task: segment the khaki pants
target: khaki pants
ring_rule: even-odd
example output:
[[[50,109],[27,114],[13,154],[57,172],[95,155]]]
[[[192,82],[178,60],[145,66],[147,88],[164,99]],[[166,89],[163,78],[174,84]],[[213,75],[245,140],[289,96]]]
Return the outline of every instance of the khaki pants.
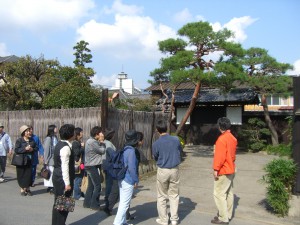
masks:
[[[214,198],[216,205],[218,209],[219,219],[220,220],[224,222],[228,222],[232,217],[233,211],[234,198],[232,190],[233,188],[233,184],[234,174],[229,174],[231,175],[225,175],[219,176],[219,179],[214,181]]]
[[[163,223],[169,224],[168,223],[168,219],[169,221],[167,210],[167,199],[169,199],[170,209],[171,218],[169,219],[172,221],[178,221],[179,219],[178,215],[179,195],[179,184],[180,180],[179,171],[178,167],[170,169],[164,168],[159,168],[158,166],[157,173],[157,208],[159,217]]]

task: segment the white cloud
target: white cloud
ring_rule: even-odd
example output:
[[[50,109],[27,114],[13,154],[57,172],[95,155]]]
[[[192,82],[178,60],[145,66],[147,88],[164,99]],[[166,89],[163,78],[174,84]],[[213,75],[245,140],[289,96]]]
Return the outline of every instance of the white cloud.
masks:
[[[174,21],[179,23],[184,24],[189,22],[198,21],[205,21],[205,18],[203,16],[199,15],[198,15],[194,17],[186,7],[184,10],[183,8],[183,10],[176,13],[175,13],[174,17]]]
[[[253,23],[259,19],[256,19],[252,18],[249,16],[243,16],[245,17],[234,18],[232,19],[227,23],[223,26],[218,22],[212,24],[212,26],[214,31],[217,31],[221,29],[226,28],[230,30],[234,33],[234,38],[231,39],[232,41],[239,42],[241,43],[247,39],[247,36],[245,32],[245,29]]]
[[[287,74],[290,75],[298,75],[299,77],[300,73],[300,59],[296,61],[295,61],[294,65],[293,63],[294,69],[292,70],[287,71]]]
[[[0,41],[0,56],[2,57],[7,56],[11,55],[10,54],[7,50],[5,43],[1,43]]]
[[[13,29],[14,27],[19,28],[27,29],[37,31],[62,28],[72,26],[76,26],[81,18],[87,15],[89,10],[95,7],[93,0],[70,0],[66,1],[58,0],[13,0],[1,0],[0,15],[0,21],[6,21],[0,24],[0,29],[7,28]]]
[[[98,50],[109,55],[119,58],[136,58],[157,59],[160,55],[157,44],[159,40],[163,40],[172,37],[176,37],[176,31],[165,25],[156,23],[149,17],[116,14],[114,24],[107,24],[94,21],[96,20],[91,20],[83,25],[77,30],[78,40],[84,40],[88,42],[93,51]]]
[[[183,9],[183,10],[179,12],[174,15],[174,19],[176,22],[183,23],[189,22],[193,20],[193,16],[187,8]]]
[[[108,88],[109,89],[115,85],[115,80],[117,79],[117,75],[116,74],[112,74],[114,75],[108,76],[95,75],[92,79],[94,85],[101,85],[105,88]]]
[[[121,0],[115,0],[111,8],[105,8],[104,11],[107,14],[114,14],[131,15],[137,15],[142,13],[143,11],[143,7],[139,7],[135,5],[127,5],[123,4]]]

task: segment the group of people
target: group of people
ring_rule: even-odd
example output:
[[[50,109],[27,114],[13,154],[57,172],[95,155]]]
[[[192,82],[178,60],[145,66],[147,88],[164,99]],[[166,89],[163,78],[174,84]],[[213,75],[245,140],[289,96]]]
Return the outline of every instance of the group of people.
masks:
[[[51,172],[51,178],[44,185],[49,187],[49,192],[54,193],[54,199],[61,195],[72,196],[76,199],[83,199],[83,208],[89,208],[93,210],[102,210],[110,217],[114,206],[119,199],[118,209],[114,221],[114,225],[130,225],[127,221],[134,219],[129,212],[131,200],[133,196],[134,189],[138,187],[139,179],[139,169],[140,156],[139,149],[142,145],[144,136],[142,132],[138,132],[134,130],[128,130],[125,134],[125,142],[123,150],[124,163],[127,169],[124,178],[120,180],[114,180],[108,170],[111,159],[117,150],[111,140],[114,135],[114,130],[108,129],[104,130],[99,126],[93,127],[90,132],[90,136],[87,141],[83,142],[83,130],[71,124],[65,124],[59,130],[60,140],[56,137],[57,129],[54,125],[49,126],[47,136],[42,147],[37,136],[33,134],[32,126],[23,125],[20,129],[21,137],[16,141],[15,152],[19,154],[25,154],[31,163],[24,166],[17,166],[16,170],[18,183],[21,188],[21,195],[32,195],[30,188],[34,182],[37,164],[35,160],[39,153]],[[160,136],[152,145],[152,155],[157,164],[157,208],[158,214],[157,223],[163,225],[169,225],[169,219],[172,225],[177,225],[179,221],[178,211],[179,203],[179,192],[180,178],[179,167],[182,155],[182,147],[178,137],[167,134],[167,121],[159,120],[156,124],[156,129]],[[237,143],[237,139],[231,134],[230,129],[231,124],[229,118],[223,117],[218,120],[218,126],[221,133],[215,144],[213,166],[214,188],[213,194],[218,211],[217,215],[210,222],[214,224],[228,224],[232,217],[234,200],[232,190],[235,168],[235,158]],[[11,154],[12,146],[4,132],[0,123],[0,161],[1,165],[0,176],[2,180],[5,169],[3,161],[7,154]],[[52,225],[64,225],[69,212],[56,210],[53,204],[52,219]],[[101,209],[99,200],[103,179],[102,172],[105,176],[105,207]],[[82,179],[86,175],[89,183],[83,196],[80,186]],[[170,219],[167,208],[167,201],[169,201],[170,209]],[[76,165],[81,167],[80,172],[76,172]]]

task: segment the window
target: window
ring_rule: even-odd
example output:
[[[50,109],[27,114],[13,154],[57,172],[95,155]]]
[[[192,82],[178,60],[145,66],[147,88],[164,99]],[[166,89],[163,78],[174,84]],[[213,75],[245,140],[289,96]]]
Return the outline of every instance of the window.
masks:
[[[267,96],[266,101],[267,99],[267,103],[268,105],[281,106],[292,106],[293,104],[293,98],[292,96],[288,97],[287,98],[274,95],[269,95],[271,96]],[[259,97],[261,101],[261,96],[259,96]]]
[[[176,111],[177,114],[176,119],[176,124],[180,124],[181,121],[185,114],[187,110],[187,108],[177,108]],[[188,121],[187,119],[186,124],[190,124],[190,117],[188,117]]]
[[[227,107],[226,110],[226,116],[229,120],[230,118],[231,124],[236,125],[242,125],[242,107]]]

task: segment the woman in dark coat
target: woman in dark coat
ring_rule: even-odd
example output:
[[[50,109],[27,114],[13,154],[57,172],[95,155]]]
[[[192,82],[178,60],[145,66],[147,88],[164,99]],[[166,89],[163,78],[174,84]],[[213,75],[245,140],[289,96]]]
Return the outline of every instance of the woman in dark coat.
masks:
[[[54,169],[52,179],[54,189],[54,193],[55,197],[54,204],[58,196],[64,195],[67,197],[73,196],[72,195],[74,185],[75,169],[74,158],[74,154],[71,149],[72,145],[71,143],[74,139],[74,132],[75,128],[74,125],[69,124],[65,124],[60,128],[59,132],[61,140],[56,144],[54,151]],[[52,217],[52,225],[65,225],[68,214],[68,211],[60,211],[55,209],[53,204]]]
[[[24,156],[27,160],[27,164],[22,166],[16,166],[16,170],[17,178],[18,183],[21,188],[21,195],[24,196],[29,195],[27,196],[32,196],[32,194],[30,190],[31,182],[31,173],[32,161],[33,155],[35,151],[38,151],[38,148],[36,144],[32,138],[31,139],[31,135],[30,128],[26,125],[24,125],[20,127],[20,131],[21,137],[16,140],[15,147],[15,153],[20,154],[24,154]]]

